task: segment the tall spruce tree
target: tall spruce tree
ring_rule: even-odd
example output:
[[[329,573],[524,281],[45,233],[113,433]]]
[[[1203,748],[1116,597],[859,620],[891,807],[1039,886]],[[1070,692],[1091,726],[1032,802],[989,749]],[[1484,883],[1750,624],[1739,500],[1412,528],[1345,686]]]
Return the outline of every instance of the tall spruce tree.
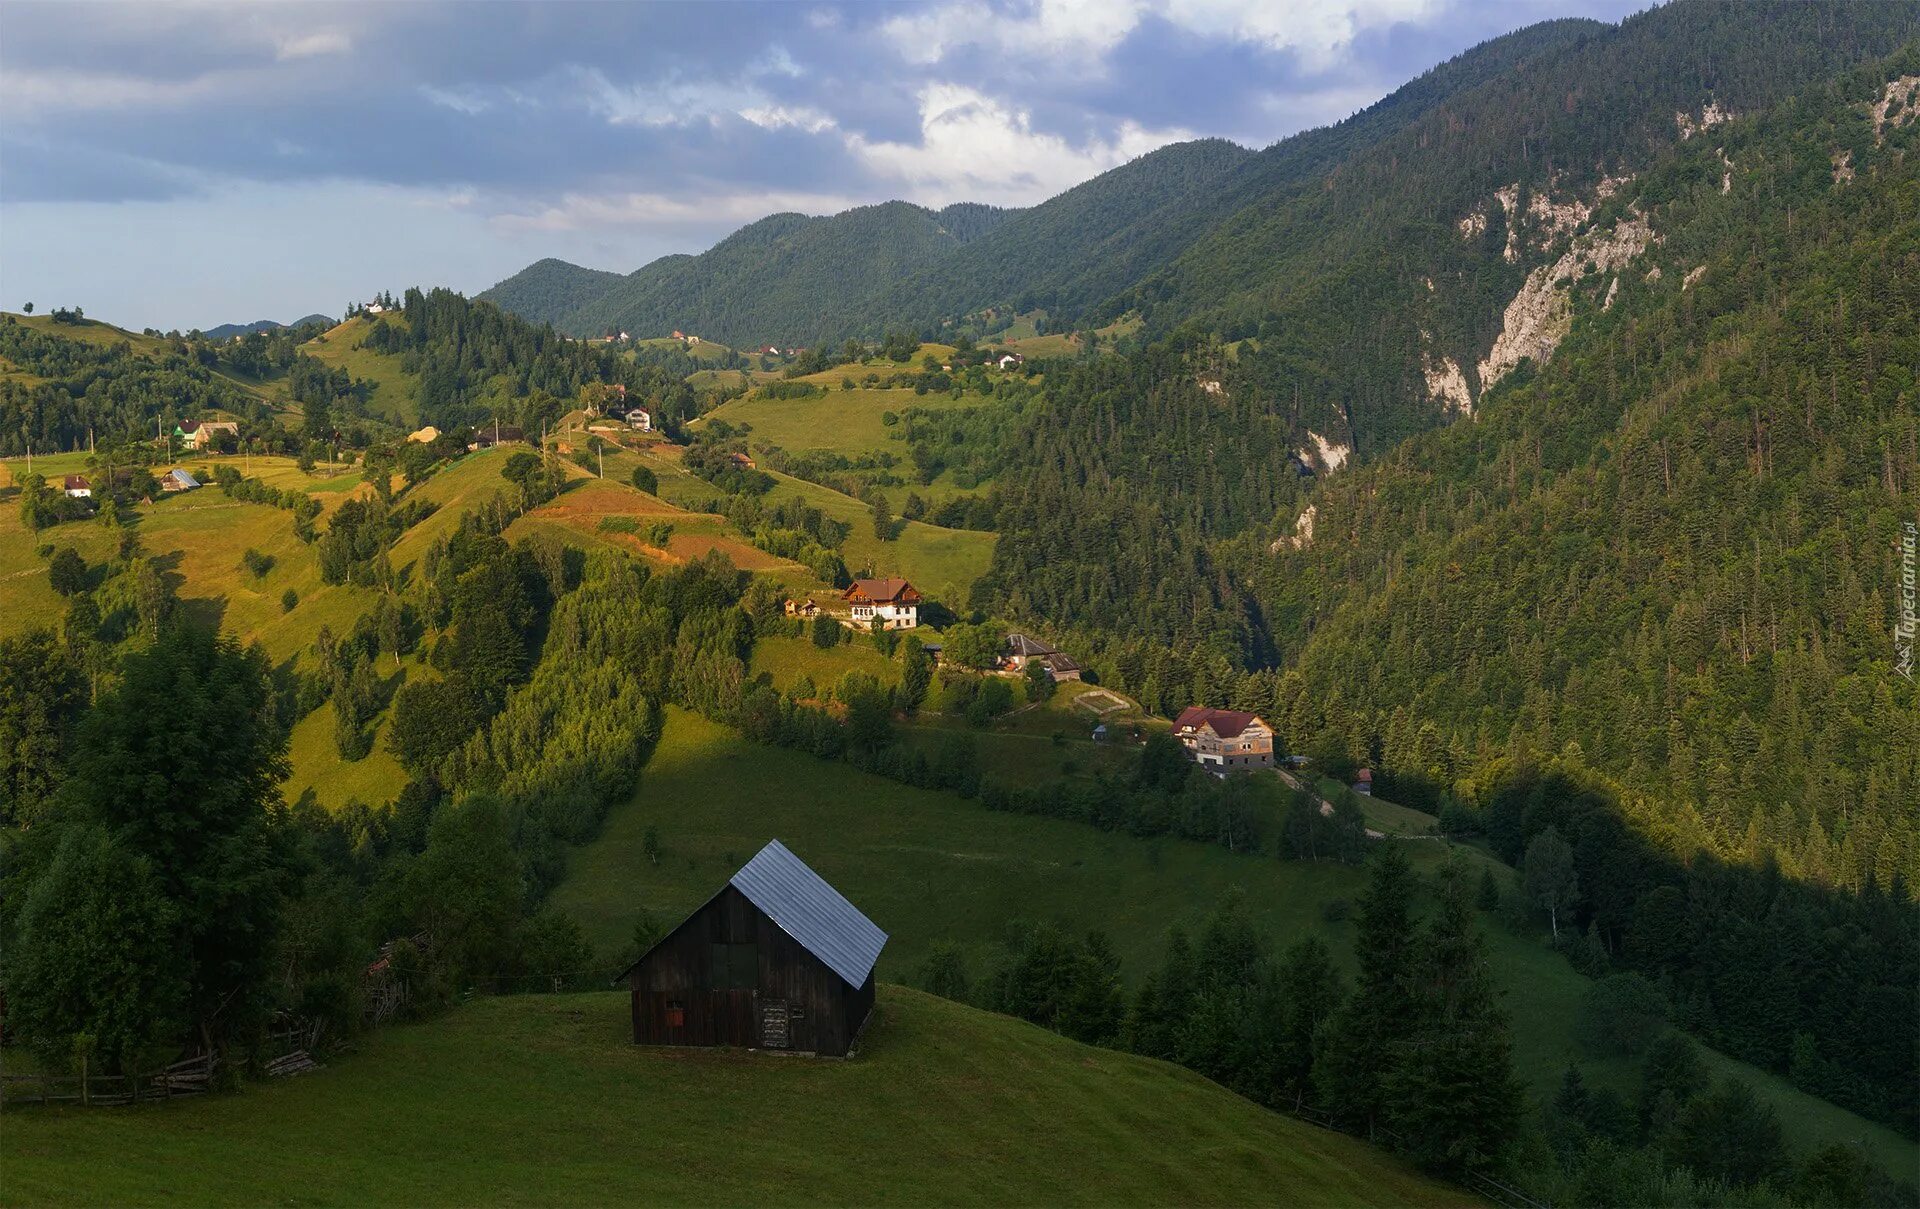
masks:
[[[1400,1145],[1425,1167],[1453,1174],[1498,1168],[1519,1120],[1521,1091],[1511,1069],[1511,1042],[1506,1014],[1500,1007],[1476,921],[1465,862],[1455,858],[1441,869],[1438,912],[1422,933],[1410,1017],[1413,1026],[1400,1060],[1385,1078],[1386,1114]]]
[[[1404,1037],[1414,1009],[1412,979],[1414,971],[1412,907],[1413,874],[1405,856],[1396,845],[1387,844],[1376,857],[1359,916],[1354,950],[1360,973],[1356,993],[1331,1024],[1326,1047],[1314,1069],[1314,1084],[1324,1106],[1344,1121],[1365,1127],[1369,1135],[1380,1122],[1386,1103],[1386,1087],[1405,1057]]]

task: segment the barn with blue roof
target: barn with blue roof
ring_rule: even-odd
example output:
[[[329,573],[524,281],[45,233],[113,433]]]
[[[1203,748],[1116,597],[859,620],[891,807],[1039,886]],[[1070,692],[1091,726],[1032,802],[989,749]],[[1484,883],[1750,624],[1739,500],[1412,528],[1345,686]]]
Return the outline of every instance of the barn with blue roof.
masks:
[[[653,946],[619,978],[631,987],[634,1042],[640,1045],[729,1046],[840,1056],[847,1054],[874,1009],[874,966],[888,936],[777,839],[740,869],[712,898]]]

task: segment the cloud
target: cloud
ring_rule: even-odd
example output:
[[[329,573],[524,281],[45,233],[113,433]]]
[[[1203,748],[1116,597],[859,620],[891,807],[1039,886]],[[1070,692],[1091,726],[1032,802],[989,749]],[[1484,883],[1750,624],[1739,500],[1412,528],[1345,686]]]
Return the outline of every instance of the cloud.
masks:
[[[920,139],[917,143],[870,141],[856,134],[847,140],[852,153],[881,179],[900,183],[912,200],[936,206],[962,200],[1021,206],[1032,204],[1163,145],[1193,137],[1192,132],[1179,129],[1149,130],[1125,121],[1111,138],[1090,137],[1075,145],[1061,136],[1034,130],[1030,114],[958,84],[932,84],[919,93]]]
[[[1442,0],[1237,0],[1041,0],[1010,10],[998,10],[979,0],[953,0],[888,19],[882,31],[906,61],[923,65],[940,64],[963,50],[985,48],[995,54],[1048,62],[1070,72],[1100,73],[1104,56],[1150,20],[1195,39],[1255,46],[1269,52],[1296,52],[1315,65],[1330,62],[1364,30],[1432,19],[1442,7]]]
[[[278,42],[276,57],[282,61],[345,53],[351,49],[353,40],[345,33],[338,30],[325,30],[284,37]]]
[[[710,226],[715,223],[744,224],[778,213],[791,211],[818,215],[836,213],[859,203],[853,198],[837,194],[755,192],[684,197],[639,192],[601,195],[569,194],[555,202],[527,212],[503,211],[491,219],[501,230],[561,232],[627,227],[655,227],[663,225]],[[471,198],[458,200],[460,206],[471,204]]]

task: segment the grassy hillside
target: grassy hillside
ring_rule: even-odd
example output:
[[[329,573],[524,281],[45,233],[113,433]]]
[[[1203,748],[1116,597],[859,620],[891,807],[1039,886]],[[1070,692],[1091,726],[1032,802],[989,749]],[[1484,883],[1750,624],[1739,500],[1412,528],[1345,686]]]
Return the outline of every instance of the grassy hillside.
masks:
[[[949,529],[917,521],[898,523],[895,538],[883,542],[873,532],[869,508],[861,502],[827,487],[773,472],[777,485],[770,498],[797,498],[854,527],[841,552],[851,572],[904,576],[928,595],[958,610],[965,607],[973,582],[986,573],[991,564],[996,535],[988,532]]]
[[[139,506],[133,526],[145,552],[171,581],[184,610],[192,617],[221,625],[245,642],[260,641],[276,664],[295,657],[311,644],[323,624],[343,633],[373,602],[371,590],[322,583],[314,550],[295,537],[291,513],[267,505],[234,501],[216,488],[204,488]],[[56,624],[65,607],[48,582],[46,561],[35,552],[41,544],[73,548],[93,567],[113,557],[119,535],[96,521],[69,522],[34,534],[26,531],[5,480],[0,482],[0,633],[14,633],[38,624]],[[287,457],[254,457],[245,461],[254,476],[281,488],[298,487],[319,497],[329,509],[361,486],[357,475],[305,474]],[[85,470],[83,454],[34,459],[34,472],[50,476]],[[257,578],[241,562],[248,548],[273,558],[271,570]],[[0,463],[0,481],[25,474],[24,459]],[[292,613],[284,612],[280,598],[290,588],[300,599]],[[210,460],[197,457],[181,463],[195,469]],[[240,467],[242,458],[221,459]]]
[[[405,427],[412,427],[418,424],[418,377],[403,370],[398,358],[363,349],[362,344],[376,322],[401,322],[397,316],[392,319],[375,320],[364,317],[349,319],[301,346],[301,351],[334,368],[345,369],[353,379],[371,384],[372,392],[367,404],[369,413]]]
[[[17,1112],[0,1135],[8,1204],[381,1205],[564,1204],[1151,1204],[1428,1205],[1476,1203],[1359,1141],[1269,1113],[1178,1067],[1082,1046],[1026,1024],[887,985],[859,1053],[850,1061],[802,1060],[734,1051],[678,1051],[631,1046],[625,993],[475,1000],[443,1018],[375,1033],[331,1069],[234,1095],[132,1110]]]
[[[1140,840],[1054,819],[993,813],[950,794],[919,790],[790,751],[760,747],[698,716],[671,709],[667,728],[633,802],[613,810],[600,839],[575,853],[553,904],[580,920],[597,946],[610,950],[626,943],[643,908],[670,925],[695,908],[767,839],[779,837],[874,918],[892,937],[879,965],[882,978],[908,979],[936,942],[951,941],[966,951],[976,977],[988,969],[1014,921],[1054,922],[1073,932],[1106,930],[1132,983],[1159,964],[1168,928],[1196,929],[1231,886],[1245,889],[1255,923],[1277,947],[1317,934],[1348,963],[1354,924],[1324,917],[1329,902],[1357,902],[1366,877],[1358,868],[1291,863],[1173,839]],[[1506,1008],[1513,1017],[1516,1071],[1541,1094],[1549,1094],[1569,1062],[1579,1062],[1589,1082],[1632,1091],[1638,1074],[1627,1062],[1591,1057],[1570,1036],[1580,998],[1590,983],[1544,944],[1489,923],[1485,932]],[[1715,1074],[1738,1073],[1773,1100],[1794,1146],[1859,1140],[1891,1171],[1920,1172],[1920,1151],[1897,1135],[1725,1056],[1702,1051]],[[1445,854],[1439,841],[1405,841],[1417,868],[1429,873]],[[657,828],[664,854],[657,866],[644,855],[647,828]],[[1511,872],[1476,851],[1464,850],[1508,878]]]

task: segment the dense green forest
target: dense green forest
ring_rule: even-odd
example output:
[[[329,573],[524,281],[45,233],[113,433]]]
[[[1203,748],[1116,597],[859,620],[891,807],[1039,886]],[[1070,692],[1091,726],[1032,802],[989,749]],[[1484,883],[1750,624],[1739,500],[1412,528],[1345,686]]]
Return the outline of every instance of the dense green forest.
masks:
[[[996,227],[1005,212],[976,204],[958,204],[936,212],[898,201],[822,218],[780,213],[749,225],[698,256],[666,256],[622,278],[547,259],[479,295],[507,309],[585,338],[624,331],[650,338],[682,330],[735,347],[826,343],[828,336],[854,326],[851,309],[877,287],[942,262]]]
[[[419,402],[421,420],[447,431],[497,420],[537,431],[576,406],[581,386],[604,383],[624,385],[634,400],[651,402],[666,419],[693,415],[693,392],[656,366],[632,363],[604,347],[566,339],[546,326],[536,326],[487,303],[468,299],[447,289],[406,291],[397,322],[377,321],[361,346],[371,351],[398,356],[403,369],[420,377]]]

